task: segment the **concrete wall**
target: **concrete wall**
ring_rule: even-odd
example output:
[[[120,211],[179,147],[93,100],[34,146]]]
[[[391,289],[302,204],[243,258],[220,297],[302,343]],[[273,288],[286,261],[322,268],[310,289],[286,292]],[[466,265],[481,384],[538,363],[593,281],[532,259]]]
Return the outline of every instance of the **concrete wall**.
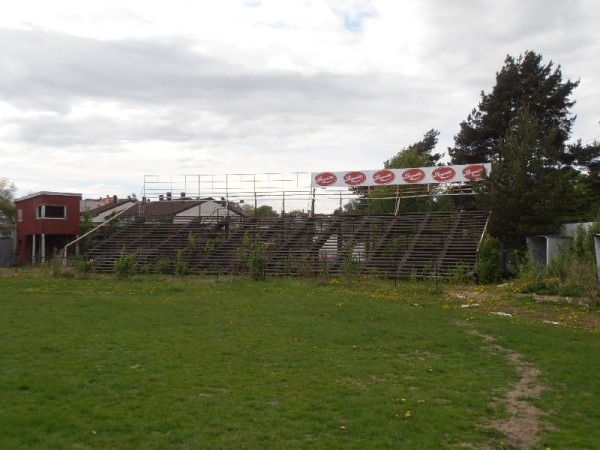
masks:
[[[568,244],[571,239],[570,237],[556,236],[546,236],[546,265],[548,264],[559,255],[560,252],[564,245]]]
[[[547,264],[546,238],[543,236],[531,236],[526,238],[529,255],[534,262],[540,264]]]
[[[586,222],[584,223],[569,223],[561,225],[560,236],[571,237],[575,237],[577,232],[580,227],[585,230],[592,226],[594,222]]]
[[[570,241],[571,237],[561,236],[531,236],[527,238],[527,246],[530,257],[537,263],[547,265],[559,254],[563,246]],[[594,236],[594,242],[595,258],[596,262],[598,279],[600,280],[600,233]],[[576,225],[573,227],[569,227],[565,230],[573,233],[573,237],[577,230],[579,224],[566,224],[569,225]]]
[[[558,256],[563,246],[568,243],[571,238],[562,236],[531,236],[527,238],[527,245],[530,257],[538,264],[547,265],[555,258]]]

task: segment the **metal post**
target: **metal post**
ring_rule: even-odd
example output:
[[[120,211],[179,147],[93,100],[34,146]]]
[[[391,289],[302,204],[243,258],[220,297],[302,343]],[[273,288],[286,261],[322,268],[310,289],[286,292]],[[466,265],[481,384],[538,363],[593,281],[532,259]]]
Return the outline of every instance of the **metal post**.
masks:
[[[32,253],[31,257],[32,263],[33,265],[36,261],[36,236],[34,233],[32,236]]]
[[[257,211],[257,202],[256,183],[256,174],[253,174],[253,183],[254,201],[254,205],[255,209],[254,214],[256,217]]]
[[[42,233],[41,236],[40,250],[41,252],[41,263],[45,263],[45,234]]]
[[[394,287],[397,287],[398,269],[398,258],[399,252],[397,248],[396,247],[395,256],[395,262],[394,281]]]
[[[228,174],[226,174],[226,206],[227,210],[226,215],[228,218],[229,214],[229,206],[228,189]]]

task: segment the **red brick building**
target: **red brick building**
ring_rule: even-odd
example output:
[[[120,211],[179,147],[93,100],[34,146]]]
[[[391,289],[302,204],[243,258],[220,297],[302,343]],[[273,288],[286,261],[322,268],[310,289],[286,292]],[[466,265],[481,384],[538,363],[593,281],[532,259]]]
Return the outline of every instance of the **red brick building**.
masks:
[[[16,218],[17,241],[16,250],[18,261],[22,263],[30,262],[32,263],[43,262],[50,258],[63,249],[66,244],[76,238],[79,232],[81,194],[48,192],[38,192],[15,200],[16,212]]]

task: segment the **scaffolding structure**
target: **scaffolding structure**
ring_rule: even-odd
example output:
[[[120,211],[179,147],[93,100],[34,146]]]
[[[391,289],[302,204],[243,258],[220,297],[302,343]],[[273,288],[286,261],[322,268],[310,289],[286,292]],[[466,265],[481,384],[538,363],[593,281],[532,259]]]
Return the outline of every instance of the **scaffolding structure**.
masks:
[[[378,195],[371,197],[369,188],[333,187],[311,187],[311,172],[282,172],[278,173],[224,174],[149,175],[145,175],[142,196],[145,201],[164,201],[184,199],[201,199],[210,198],[240,205],[250,205],[255,209],[266,204],[279,213],[300,212],[312,215],[317,214],[332,214],[336,210],[342,210],[350,201],[358,201],[366,197],[373,201],[394,199],[396,203],[396,212],[403,198],[424,197],[432,198],[442,195],[469,195],[473,193],[470,183],[458,183],[426,184],[410,186],[396,186],[378,187]]]

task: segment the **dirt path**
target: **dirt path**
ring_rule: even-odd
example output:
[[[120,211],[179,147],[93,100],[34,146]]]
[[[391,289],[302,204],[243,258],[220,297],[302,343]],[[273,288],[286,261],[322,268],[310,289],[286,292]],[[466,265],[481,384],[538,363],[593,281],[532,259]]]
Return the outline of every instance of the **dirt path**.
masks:
[[[541,393],[546,389],[539,379],[541,372],[525,360],[521,354],[504,348],[495,343],[495,338],[471,329],[470,332],[484,340],[486,348],[495,353],[504,355],[509,362],[514,366],[519,378],[517,382],[501,402],[505,407],[510,416],[504,419],[497,420],[491,423],[490,427],[506,433],[506,443],[513,448],[526,449],[534,448],[538,442],[538,437],[541,427],[541,421],[542,411],[533,405],[529,401],[540,397]]]

